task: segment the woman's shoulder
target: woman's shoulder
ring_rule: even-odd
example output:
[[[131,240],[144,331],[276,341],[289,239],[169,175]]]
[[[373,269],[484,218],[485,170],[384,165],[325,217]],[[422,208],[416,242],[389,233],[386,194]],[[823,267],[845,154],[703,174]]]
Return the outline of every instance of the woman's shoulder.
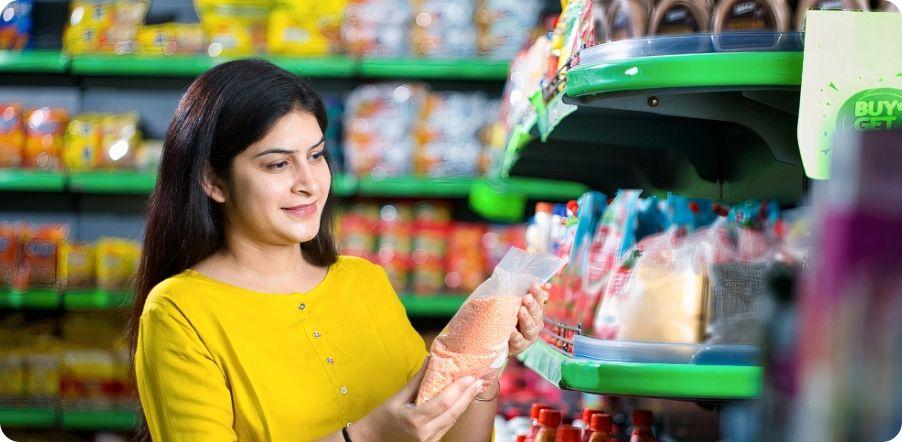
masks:
[[[378,265],[364,258],[355,256],[345,255],[340,255],[335,265],[340,272],[354,276],[370,276],[382,272],[384,275],[384,270]]]
[[[146,311],[150,308],[165,309],[169,307],[178,307],[192,298],[197,299],[196,292],[204,290],[204,280],[193,276],[191,270],[186,270],[178,274],[168,277],[154,286],[148,294],[144,311]]]

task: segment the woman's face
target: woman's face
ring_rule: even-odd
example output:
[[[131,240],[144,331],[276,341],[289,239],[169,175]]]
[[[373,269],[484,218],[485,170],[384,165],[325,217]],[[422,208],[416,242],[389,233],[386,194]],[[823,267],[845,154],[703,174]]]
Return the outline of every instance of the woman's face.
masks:
[[[287,114],[277,121],[269,133],[235,157],[233,161],[231,179],[226,188],[223,205],[227,221],[227,229],[256,242],[275,245],[296,244],[312,240],[319,231],[321,214],[330,189],[331,174],[325,158],[325,146],[323,134],[314,116],[309,113],[295,110]]]

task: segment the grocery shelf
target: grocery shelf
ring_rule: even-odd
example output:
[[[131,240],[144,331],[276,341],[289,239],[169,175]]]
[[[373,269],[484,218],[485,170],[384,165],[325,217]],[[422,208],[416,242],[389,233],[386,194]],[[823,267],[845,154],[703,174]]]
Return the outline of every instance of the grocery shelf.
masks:
[[[763,371],[760,366],[744,366],[613,362],[576,359],[562,353],[543,341],[539,341],[518,357],[525,365],[561,388],[599,394],[650,397],[700,401],[750,399],[760,395]]]
[[[62,73],[66,72],[69,61],[60,51],[0,51],[0,72],[14,73],[14,72],[37,73]]]
[[[136,412],[133,410],[119,410],[101,411],[79,410],[69,410],[63,409],[61,413],[60,425],[63,429],[72,430],[94,430],[117,431],[123,431],[132,429],[136,427]]]
[[[749,51],[639,57],[607,63],[580,65],[568,72],[566,92],[568,96],[578,96],[636,90],[661,90],[670,88],[779,86],[799,87],[801,83],[802,61],[802,52],[797,51],[777,52],[761,52]]]
[[[0,190],[9,191],[44,191],[55,192],[63,190],[65,186],[65,176],[62,172],[32,170],[10,169],[0,169]]]
[[[126,193],[149,194],[153,189],[156,179],[156,173],[126,171],[96,171],[92,172],[75,172],[70,175],[68,184],[71,191],[82,193]]]
[[[48,290],[34,289],[25,291],[7,290],[0,290],[0,308],[37,310],[44,309],[58,309],[62,303],[60,294],[54,290]]]
[[[568,72],[565,94],[536,109],[536,117],[515,128],[509,140],[501,175],[507,177],[530,177],[575,181],[612,195],[618,188],[642,188],[654,193],[664,189],[689,196],[735,201],[753,198],[777,198],[792,203],[802,197],[804,179],[796,136],[802,52],[794,50],[758,50],[620,57],[627,49],[600,45],[583,51],[581,63]],[[711,36],[714,42],[727,37]]]
[[[265,56],[265,58],[282,68],[301,76],[308,77],[350,77],[354,75],[357,69],[357,63],[354,59],[343,56],[307,57]]]
[[[588,190],[587,186],[576,182],[540,179],[526,179],[513,177],[495,179],[483,178],[476,181],[471,188],[469,195],[469,203],[476,213],[491,220],[512,222],[522,220],[526,214],[526,204],[528,199],[548,201],[565,201],[576,199]]]
[[[425,295],[403,294],[399,297],[406,310],[407,314],[412,317],[419,316],[432,316],[449,317],[454,315],[466,299],[467,295],[453,295],[447,294]]]
[[[85,75],[127,76],[195,76],[227,60],[203,56],[181,55],[164,56],[97,54],[72,56],[70,71],[74,74]]]
[[[80,310],[111,309],[120,308],[129,305],[132,299],[131,295],[127,293],[112,292],[96,289],[91,290],[75,290],[65,292],[62,297],[62,305],[67,310]]]
[[[398,59],[365,58],[360,63],[360,73],[363,77],[386,78],[458,79],[465,80],[480,80],[503,81],[508,77],[509,61],[470,59],[466,60],[440,59]]]
[[[358,182],[355,176],[348,174],[339,174],[333,175],[332,184],[332,192],[334,195],[345,196],[353,195],[356,191]]]
[[[52,428],[56,422],[56,411],[52,408],[26,408],[0,407],[0,427],[13,428],[20,428],[41,429]]]
[[[448,177],[444,178],[434,177],[423,177],[411,176],[378,178],[369,176],[359,178],[357,193],[363,196],[402,197],[430,197],[461,198],[466,197],[473,182],[474,177]]]

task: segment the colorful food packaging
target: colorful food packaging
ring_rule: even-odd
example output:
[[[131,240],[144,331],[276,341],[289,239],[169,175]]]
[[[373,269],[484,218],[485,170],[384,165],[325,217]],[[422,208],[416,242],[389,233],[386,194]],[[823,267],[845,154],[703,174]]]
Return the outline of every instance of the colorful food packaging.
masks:
[[[413,155],[414,171],[417,175],[436,176],[476,175],[480,156],[485,146],[481,137],[485,122],[489,121],[492,110],[487,99],[479,94],[474,94],[447,92],[435,92],[429,94],[425,102],[421,119],[418,123],[416,131],[417,145]]]
[[[409,274],[411,267],[411,255],[413,236],[412,209],[409,205],[403,204],[384,205],[381,211],[381,221],[380,225],[377,252],[377,263],[385,269],[396,291],[406,291],[408,287]]]
[[[25,141],[25,133],[21,115],[21,107],[16,104],[4,104],[0,106],[0,167],[7,167],[11,168],[20,167],[23,162],[23,148]]]
[[[140,257],[140,245],[133,241],[115,238],[102,238],[96,242],[95,251],[97,285],[99,289],[114,292],[121,292],[127,290],[130,286],[132,277],[137,268],[138,261]]]
[[[473,0],[415,0],[414,5],[414,19],[411,25],[411,47],[414,54],[421,57],[446,59],[453,58],[469,58],[475,56],[476,52],[477,33],[473,19],[475,6]]]
[[[409,54],[409,24],[412,18],[412,8],[410,2],[406,0],[350,0],[347,5],[346,18],[342,25],[341,33],[343,45],[347,54],[355,57],[370,56],[393,57],[403,57]]]
[[[28,45],[30,36],[32,29],[32,12],[33,0],[13,0],[6,3],[0,10],[0,50],[20,50],[24,48]]]
[[[4,223],[0,223],[0,288],[9,288],[13,286],[19,263],[21,251],[21,239],[23,232],[24,226],[20,224]]]
[[[95,286],[95,261],[94,250],[91,245],[83,243],[66,242],[61,245],[59,254],[58,275],[58,282],[60,289],[64,290],[81,289],[87,289]]]
[[[209,43],[208,54],[213,57],[224,56],[247,56],[266,52],[266,27],[269,14],[273,2],[269,0],[195,0],[195,6],[206,35],[206,39]]]
[[[141,26],[137,32],[137,53],[141,54],[150,55],[197,54],[206,52],[207,48],[204,30],[201,25],[192,23],[165,23],[161,24]]]
[[[300,2],[281,0],[276,2],[269,16],[267,32],[267,46],[270,53],[284,55],[323,55],[341,52],[341,28],[347,2],[346,0],[332,0],[313,2]]]
[[[103,165],[103,155],[101,151],[102,129],[102,118],[97,114],[88,113],[80,115],[70,121],[67,126],[63,154],[63,163],[69,171],[80,171],[93,170]]]
[[[134,154],[141,142],[141,135],[138,129],[138,115],[135,111],[130,113],[106,115],[101,118],[101,133],[100,148],[102,155],[102,163],[105,168],[117,170],[134,168]]]
[[[452,383],[461,377],[470,376],[485,380],[490,378],[502,368],[508,357],[508,341],[517,324],[517,315],[524,297],[532,284],[545,282],[562,268],[564,261],[549,254],[535,254],[512,248],[493,272],[491,277],[479,286],[468,298],[446,327],[433,342],[430,352],[431,356],[416,401],[418,405],[430,400]]]
[[[19,272],[20,276],[15,282],[17,289],[23,290],[40,288],[51,289],[57,288],[57,272],[59,249],[66,239],[69,229],[64,225],[47,225],[26,232],[22,244],[22,257],[19,263]]]
[[[449,226],[445,224],[423,223],[416,226],[411,258],[413,263],[412,288],[414,293],[424,295],[436,295],[444,289],[445,270],[445,255],[447,251],[447,236],[449,232]]]
[[[452,226],[451,234],[448,244],[447,271],[445,278],[445,284],[450,291],[467,293],[475,290],[484,279],[485,260],[481,246],[481,241],[486,231],[485,227],[481,224],[457,223]]]
[[[25,117],[26,137],[25,141],[23,166],[27,168],[35,168],[45,170],[59,170],[61,165],[60,159],[64,144],[65,129],[68,117],[65,109],[43,107],[28,112]]]

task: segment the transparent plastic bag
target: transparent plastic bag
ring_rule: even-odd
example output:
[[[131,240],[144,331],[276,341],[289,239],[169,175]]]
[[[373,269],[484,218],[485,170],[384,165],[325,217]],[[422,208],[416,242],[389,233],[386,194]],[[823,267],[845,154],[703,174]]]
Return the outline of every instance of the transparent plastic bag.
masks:
[[[508,341],[517,324],[517,313],[532,283],[547,281],[563,267],[565,260],[547,253],[531,253],[512,247],[494,270],[490,278],[476,288],[449,323],[435,339],[431,347],[431,357],[416,401],[417,405],[426,402],[460,377],[469,376],[485,379],[491,378],[503,367],[508,355]]]

